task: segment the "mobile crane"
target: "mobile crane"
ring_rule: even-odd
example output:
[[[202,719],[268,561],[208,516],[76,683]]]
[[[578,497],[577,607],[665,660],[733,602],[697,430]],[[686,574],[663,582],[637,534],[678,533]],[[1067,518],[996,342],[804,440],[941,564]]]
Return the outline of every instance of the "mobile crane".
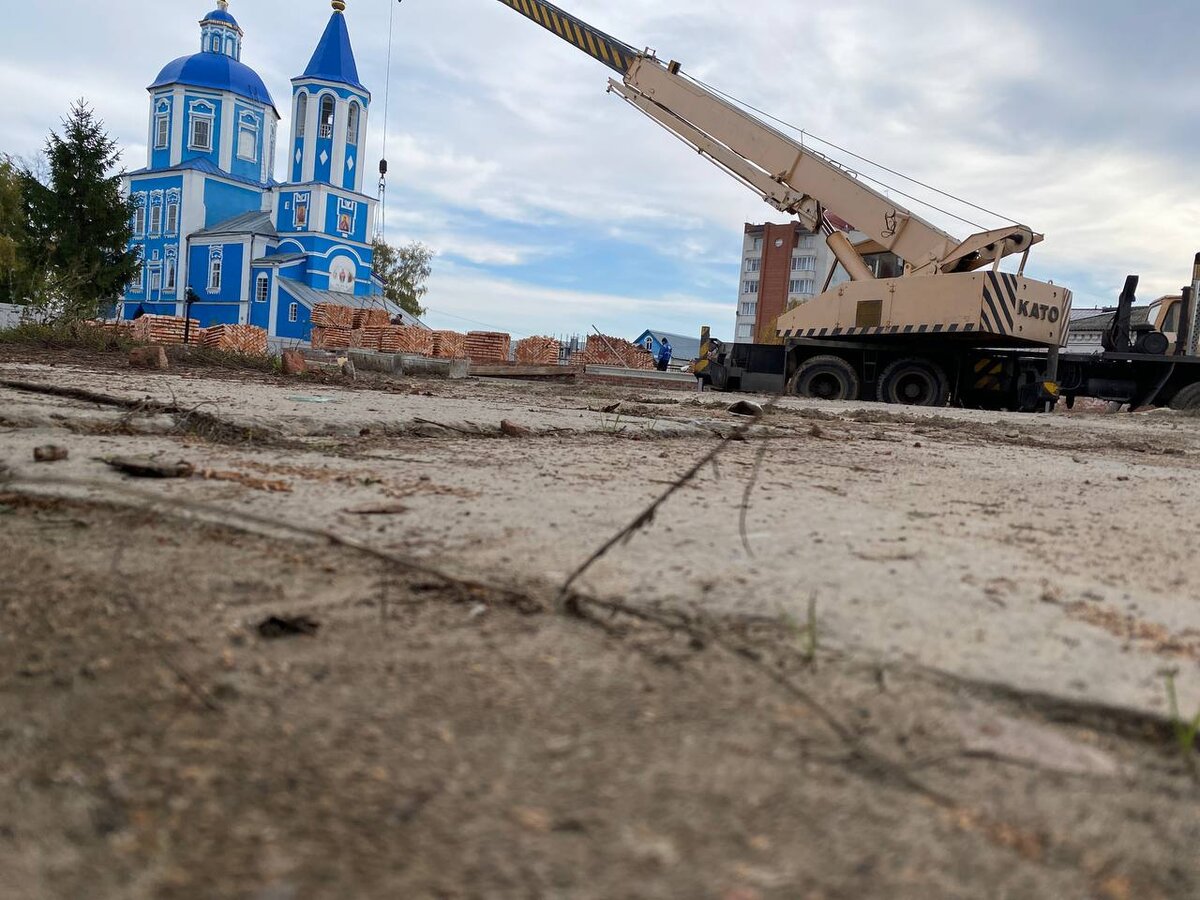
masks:
[[[943,405],[950,401],[980,408],[1034,410],[1085,395],[1139,406],[1153,402],[1200,408],[1200,359],[1196,355],[1195,288],[1200,288],[1200,256],[1192,285],[1177,302],[1161,308],[1159,326],[1172,316],[1177,322],[1174,345],[1161,328],[1131,328],[1129,313],[1137,280],[1131,278],[1122,294],[1102,355],[1080,356],[1059,353],[1069,329],[1072,295],[1066,288],[1024,276],[1031,249],[1045,237],[1017,222],[959,240],[873,188],[849,170],[765,122],[683,72],[682,67],[611,37],[545,0],[499,0],[507,6],[609,67],[621,77],[609,79],[608,89],[727,172],[781,212],[796,216],[810,232],[821,232],[847,280],[834,286],[832,272],[821,294],[785,312],[774,325],[782,344],[722,344],[705,339],[693,371],[716,390],[784,391],[831,400],[868,399],[914,405]],[[856,242],[830,224],[827,211],[852,224],[863,237]],[[887,258],[898,264],[894,277],[877,277],[878,261]],[[1001,262],[1020,254],[1016,273],[1001,271]]]

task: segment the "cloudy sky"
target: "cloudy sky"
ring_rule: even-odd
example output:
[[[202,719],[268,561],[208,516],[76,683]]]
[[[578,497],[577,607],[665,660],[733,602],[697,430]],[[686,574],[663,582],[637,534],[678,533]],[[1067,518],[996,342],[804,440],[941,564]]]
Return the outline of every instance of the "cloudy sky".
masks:
[[[1176,289],[1189,278],[1192,255],[1200,248],[1200,172],[1195,164],[1200,127],[1200,66],[1192,49],[1200,12],[1191,1],[1013,0],[1003,5],[972,0],[839,0],[835,3],[761,0],[749,15],[727,0],[561,0],[560,6],[629,43],[681,61],[692,75],[823,138],[1046,233],[1029,273],[1073,288],[1077,307],[1112,302],[1126,273],[1143,275],[1143,300]],[[609,71],[494,0],[406,0],[396,7],[387,154],[390,161],[388,238],[423,241],[438,251],[427,319],[436,327],[492,326],[518,334],[584,332],[592,326],[632,337],[646,326],[692,334],[704,323],[726,337],[732,333],[743,222],[782,221],[771,208],[605,91]],[[198,20],[212,4],[206,0],[41,0],[8,17],[0,38],[0,67],[5,125],[0,152],[34,153],[74,98],[86,96],[122,144],[130,168],[144,164],[148,106],[144,89],[167,61],[198,49]],[[291,78],[303,70],[330,13],[328,0],[233,0],[230,7],[247,33],[243,59],[262,74],[286,118]],[[374,90],[370,153],[382,154],[390,0],[349,0],[349,22],[362,78]],[[961,238],[973,228],[914,207]],[[972,212],[969,218],[991,228],[998,221]]]

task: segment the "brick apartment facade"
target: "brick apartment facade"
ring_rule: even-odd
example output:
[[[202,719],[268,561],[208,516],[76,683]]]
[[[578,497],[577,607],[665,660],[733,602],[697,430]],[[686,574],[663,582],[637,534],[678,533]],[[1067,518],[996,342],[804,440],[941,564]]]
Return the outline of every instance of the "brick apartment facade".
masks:
[[[746,224],[735,334],[735,341],[741,343],[779,343],[774,328],[775,321],[788,309],[789,304],[813,297],[821,290],[830,268],[832,256],[821,235],[807,230],[798,222],[783,224]]]

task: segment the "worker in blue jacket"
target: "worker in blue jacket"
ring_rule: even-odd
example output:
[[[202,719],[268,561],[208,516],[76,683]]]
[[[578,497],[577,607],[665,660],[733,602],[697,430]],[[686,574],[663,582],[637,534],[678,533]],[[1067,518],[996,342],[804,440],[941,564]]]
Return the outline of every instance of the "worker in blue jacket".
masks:
[[[657,370],[665,372],[667,370],[672,358],[673,349],[668,339],[664,337],[661,342],[657,358]]]

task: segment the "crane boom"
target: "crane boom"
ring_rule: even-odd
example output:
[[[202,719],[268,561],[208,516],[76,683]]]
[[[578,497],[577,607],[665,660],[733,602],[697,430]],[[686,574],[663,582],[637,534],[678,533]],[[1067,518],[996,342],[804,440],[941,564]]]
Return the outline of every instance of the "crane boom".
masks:
[[[622,75],[626,73],[639,54],[634,48],[596,29],[552,4],[541,0],[500,0],[505,4]]]
[[[876,190],[847,169],[746,112],[742,108],[685,76],[676,62],[665,65],[651,53],[637,51],[544,0],[504,0],[500,1],[616,71],[622,80],[610,79],[609,89],[743,183],[778,210],[798,216],[811,231],[822,223],[822,206],[867,234],[873,249],[890,251],[903,260],[913,274],[973,271],[1011,254],[1025,251],[1043,238],[1021,224],[974,235],[962,242]],[[859,268],[847,258],[847,269]]]

